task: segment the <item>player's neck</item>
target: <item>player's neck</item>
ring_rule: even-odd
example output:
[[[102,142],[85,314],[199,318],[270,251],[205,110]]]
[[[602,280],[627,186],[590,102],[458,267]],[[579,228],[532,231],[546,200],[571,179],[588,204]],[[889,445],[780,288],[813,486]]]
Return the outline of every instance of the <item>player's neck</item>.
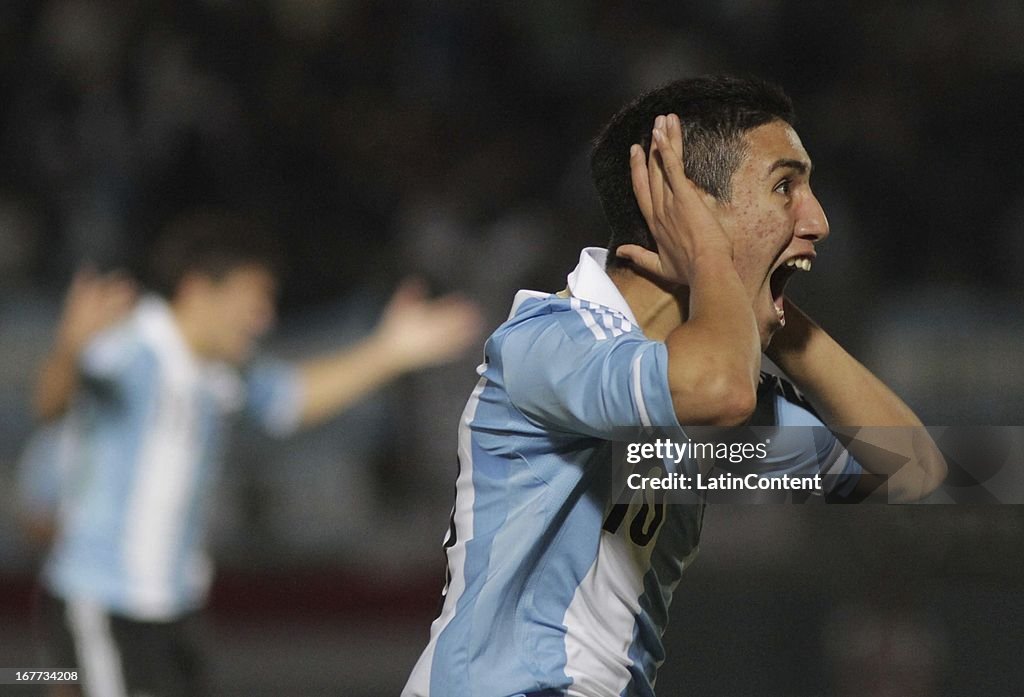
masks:
[[[611,279],[625,299],[645,335],[652,340],[664,341],[670,332],[685,322],[688,304],[688,290],[685,286],[669,287],[637,273],[631,269],[619,269],[610,274]]]

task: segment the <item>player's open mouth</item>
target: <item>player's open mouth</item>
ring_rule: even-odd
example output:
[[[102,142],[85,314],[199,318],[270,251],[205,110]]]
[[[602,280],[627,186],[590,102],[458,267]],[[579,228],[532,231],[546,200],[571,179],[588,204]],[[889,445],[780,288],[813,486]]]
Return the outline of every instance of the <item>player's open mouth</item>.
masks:
[[[810,271],[812,267],[813,257],[808,255],[798,255],[788,259],[777,267],[770,277],[770,290],[773,304],[777,313],[780,325],[785,326],[785,317],[783,301],[785,288],[792,275],[798,271]]]

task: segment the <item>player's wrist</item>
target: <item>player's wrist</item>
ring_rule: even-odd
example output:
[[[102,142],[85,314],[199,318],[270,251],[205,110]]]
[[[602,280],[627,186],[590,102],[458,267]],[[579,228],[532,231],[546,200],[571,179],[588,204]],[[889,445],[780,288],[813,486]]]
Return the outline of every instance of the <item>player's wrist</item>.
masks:
[[[764,353],[796,382],[805,383],[822,370],[829,370],[833,367],[835,342],[814,322],[787,299],[785,303],[786,325],[775,334]],[[805,389],[805,384],[798,384],[801,389]]]
[[[76,332],[70,329],[61,329],[58,332],[50,352],[51,359],[62,361],[76,361],[88,343],[89,337],[80,332]]]

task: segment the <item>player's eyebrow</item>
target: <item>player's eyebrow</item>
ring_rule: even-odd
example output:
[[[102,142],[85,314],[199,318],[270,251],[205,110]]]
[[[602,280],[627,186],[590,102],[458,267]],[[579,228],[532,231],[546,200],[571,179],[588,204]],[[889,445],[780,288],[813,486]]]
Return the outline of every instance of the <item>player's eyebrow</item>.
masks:
[[[783,158],[776,161],[772,164],[769,170],[769,175],[779,168],[790,168],[802,175],[810,175],[813,169],[813,165],[811,163],[795,159],[787,159]]]

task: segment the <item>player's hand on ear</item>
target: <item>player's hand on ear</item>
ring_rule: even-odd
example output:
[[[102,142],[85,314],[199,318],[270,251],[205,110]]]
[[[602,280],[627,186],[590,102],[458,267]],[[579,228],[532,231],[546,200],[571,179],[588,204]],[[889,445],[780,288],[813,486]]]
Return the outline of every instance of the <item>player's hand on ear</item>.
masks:
[[[138,294],[136,284],[123,272],[100,273],[90,266],[84,266],[76,272],[66,295],[58,329],[58,342],[62,349],[76,355],[99,333],[126,317],[134,306]]]
[[[481,313],[476,304],[453,293],[436,299],[428,299],[424,283],[414,279],[405,279],[397,289],[388,304],[375,333],[382,347],[400,370],[405,371],[447,362],[456,358],[478,338],[482,329]]]
[[[683,142],[682,127],[676,114],[656,117],[649,154],[645,157],[642,147],[634,144],[630,150],[630,167],[633,189],[638,205],[658,247],[657,253],[637,245],[622,245],[615,251],[618,256],[628,259],[639,269],[671,283],[687,283],[697,259],[706,254],[725,255],[732,259],[732,244],[705,199],[705,195],[686,175],[683,160]]]

